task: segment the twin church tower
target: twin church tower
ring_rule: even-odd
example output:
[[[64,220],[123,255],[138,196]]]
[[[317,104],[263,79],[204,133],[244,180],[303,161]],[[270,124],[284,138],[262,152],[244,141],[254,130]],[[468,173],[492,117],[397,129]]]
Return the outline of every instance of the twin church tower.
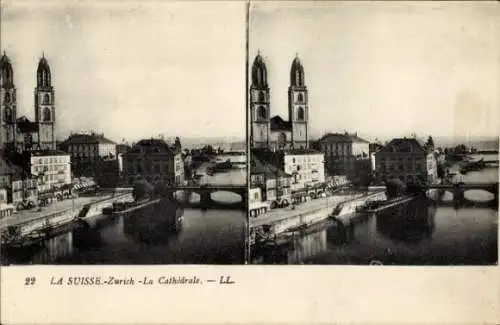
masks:
[[[36,76],[36,86],[34,94],[35,122],[30,122],[25,116],[17,118],[17,111],[16,88],[14,84],[14,78],[13,69],[10,61],[5,52],[0,59],[0,151],[8,146],[18,151],[22,151],[31,149],[48,150],[56,150],[55,127],[55,116],[54,89],[51,82],[51,73],[49,65],[44,55],[39,61]]]
[[[308,119],[309,114],[308,99],[308,92],[305,82],[303,65],[298,57],[293,60],[290,73],[290,85],[288,89],[288,110],[289,114],[288,121],[283,120],[279,115],[270,118],[270,90],[267,79],[267,70],[266,65],[260,53],[254,59],[251,74],[250,101],[250,117],[251,121],[250,138],[250,144],[251,148],[268,148],[273,150],[296,149],[307,149],[309,146],[309,140]]]

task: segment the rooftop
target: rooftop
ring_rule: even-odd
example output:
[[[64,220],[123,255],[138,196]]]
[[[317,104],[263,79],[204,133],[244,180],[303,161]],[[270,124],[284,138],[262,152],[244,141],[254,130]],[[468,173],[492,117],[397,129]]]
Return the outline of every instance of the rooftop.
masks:
[[[344,133],[328,133],[321,137],[318,141],[321,142],[348,142],[365,143],[369,143],[369,141],[363,139],[359,137],[358,137],[357,133],[351,134],[350,134],[346,132]]]
[[[323,154],[322,152],[312,149],[286,149],[282,151],[286,156],[286,154],[293,155],[304,155],[319,154]]]
[[[271,164],[265,163],[259,160],[255,155],[251,154],[250,167],[250,173],[253,174],[264,174],[268,177],[289,177],[291,176],[287,174],[282,170]]]
[[[32,122],[25,116],[21,116],[16,120],[16,124],[18,129],[18,132],[23,133],[34,133],[39,131],[39,127],[38,123],[34,122]]]
[[[277,131],[284,130],[291,131],[291,124],[289,121],[285,121],[283,118],[278,115],[276,115],[270,119],[270,129],[273,131]]]
[[[97,143],[108,144],[114,144],[116,143],[104,137],[104,134],[88,133],[90,134],[84,133],[74,133],[76,134],[71,134],[65,142],[67,144],[93,144]]]
[[[267,148],[255,148],[251,151],[259,157],[273,156],[277,155],[281,156],[288,155],[304,155],[319,154],[323,154],[323,153],[317,150],[313,149],[299,149],[301,148],[286,149],[273,151]]]
[[[413,138],[394,138],[386,145],[378,151],[383,153],[394,152],[404,152],[423,153],[426,151],[424,147],[417,139]]]
[[[116,148],[118,154],[123,153],[129,152],[128,151],[132,148],[128,145],[124,144],[118,144],[117,143]]]
[[[156,153],[166,153],[170,154],[175,153],[175,150],[170,146],[162,139],[156,139],[152,138],[150,139],[143,139],[139,141],[130,148],[125,154],[130,154],[143,152]]]
[[[61,150],[35,150],[33,151],[29,151],[28,153],[33,156],[56,156],[65,155],[69,155],[69,154]]]
[[[14,164],[14,163],[3,157],[0,157],[0,175],[17,175],[22,173],[22,168]]]

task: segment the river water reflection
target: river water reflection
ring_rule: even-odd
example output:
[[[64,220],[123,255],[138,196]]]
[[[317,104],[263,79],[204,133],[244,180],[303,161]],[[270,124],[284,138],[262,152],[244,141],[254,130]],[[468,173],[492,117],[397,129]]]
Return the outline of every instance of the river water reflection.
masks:
[[[309,230],[286,245],[264,251],[254,252],[253,262],[261,264],[363,264],[406,265],[491,265],[497,263],[498,209],[490,208],[458,208],[443,206],[426,199],[418,199],[365,218],[351,228],[343,228],[332,222],[326,222],[313,230]],[[491,168],[469,173],[463,177],[465,182],[498,182],[498,168]],[[483,191],[482,195],[490,197],[489,193]]]
[[[242,210],[220,210],[180,209],[171,204],[167,206],[159,206],[127,215],[101,221],[89,229],[69,232],[51,239],[41,248],[10,252],[2,252],[2,264],[240,264],[244,264],[245,230],[246,213]],[[171,231],[166,221],[180,214],[184,216],[183,228],[178,232]],[[240,185],[245,179],[243,171],[234,171],[233,184]],[[222,178],[229,179],[230,175],[226,172]]]

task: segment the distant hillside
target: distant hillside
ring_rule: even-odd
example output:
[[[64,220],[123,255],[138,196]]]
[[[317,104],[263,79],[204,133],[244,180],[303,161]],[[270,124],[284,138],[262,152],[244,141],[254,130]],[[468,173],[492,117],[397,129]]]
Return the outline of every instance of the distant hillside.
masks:
[[[240,138],[234,137],[221,138],[219,137],[194,138],[188,137],[180,137],[181,144],[183,148],[192,149],[201,148],[207,145],[210,145],[215,148],[221,147],[226,151],[238,151],[245,150],[246,144],[245,140]],[[175,137],[164,137],[164,140],[168,143],[173,144],[175,140]],[[135,139],[135,143],[136,142],[141,139]]]
[[[468,136],[433,136],[436,147],[452,147],[456,146],[460,144],[464,144],[467,146],[471,145],[479,149],[499,149],[500,141],[499,137],[486,136],[478,137],[479,136],[469,138]],[[392,137],[376,137],[364,134],[357,134],[362,138],[368,141],[373,142],[379,141],[382,143],[387,142],[394,138],[408,136],[410,135],[395,135]],[[417,139],[423,142],[427,141],[427,137],[417,136]],[[320,137],[317,137],[311,140],[316,140]]]
[[[443,147],[452,147],[460,144],[464,144],[467,146],[471,145],[479,149],[499,149],[499,137],[471,137],[470,140],[467,136],[457,137],[449,137],[435,137],[434,139],[436,146]]]

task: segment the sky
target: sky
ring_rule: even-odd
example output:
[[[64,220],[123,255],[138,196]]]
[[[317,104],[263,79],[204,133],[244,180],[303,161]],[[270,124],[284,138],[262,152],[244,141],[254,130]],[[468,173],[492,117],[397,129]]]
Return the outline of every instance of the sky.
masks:
[[[304,65],[306,82],[309,91],[310,129],[312,136],[320,136],[326,132],[355,132],[369,138],[388,138],[416,133],[420,138],[428,135],[449,137],[468,136],[498,136],[500,75],[500,2],[451,3],[437,2],[350,3],[342,2],[315,2],[263,3],[252,3],[250,14],[249,65],[259,50],[267,63],[269,85],[271,89],[271,115],[280,115],[288,119],[287,92],[292,61],[297,54]]]
[[[33,96],[38,62],[43,52],[50,65],[56,100],[57,138],[62,139],[71,132],[92,131],[103,133],[115,142],[153,137],[163,133],[167,137],[234,137],[244,139],[246,122],[245,105],[245,3],[220,3],[140,1],[51,1],[6,0],[2,2],[1,23],[1,50],[6,52],[13,65],[15,85],[17,89],[18,115],[34,119]]]

